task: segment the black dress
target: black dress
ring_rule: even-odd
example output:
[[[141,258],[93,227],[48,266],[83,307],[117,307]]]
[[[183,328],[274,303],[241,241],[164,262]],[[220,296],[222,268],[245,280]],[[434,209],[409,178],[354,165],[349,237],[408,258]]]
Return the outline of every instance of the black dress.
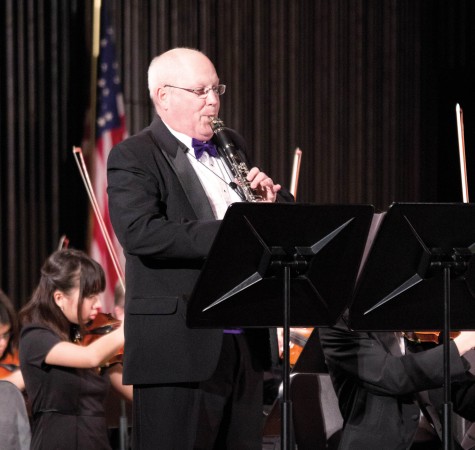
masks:
[[[105,418],[104,403],[109,387],[109,381],[93,370],[79,369],[49,365],[45,363],[46,356],[52,347],[62,340],[49,329],[40,325],[31,324],[23,328],[20,337],[20,363],[33,415],[31,449],[62,449],[93,450],[110,449]]]

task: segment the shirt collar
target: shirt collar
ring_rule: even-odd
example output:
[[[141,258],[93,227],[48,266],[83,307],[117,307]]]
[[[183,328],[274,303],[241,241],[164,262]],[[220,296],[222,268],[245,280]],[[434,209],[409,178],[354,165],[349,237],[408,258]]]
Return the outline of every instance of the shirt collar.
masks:
[[[188,136],[183,133],[176,131],[169,126],[169,125],[164,122],[163,122],[173,136],[182,143],[189,149],[192,149],[192,138]]]

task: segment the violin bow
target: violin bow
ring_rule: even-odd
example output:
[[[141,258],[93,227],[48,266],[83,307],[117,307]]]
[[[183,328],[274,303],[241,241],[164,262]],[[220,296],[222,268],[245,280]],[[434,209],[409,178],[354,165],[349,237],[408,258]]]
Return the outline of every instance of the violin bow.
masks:
[[[66,235],[62,235],[59,240],[57,251],[68,248],[69,244],[69,240],[67,236]]]
[[[298,180],[300,171],[301,159],[302,155],[302,151],[298,147],[295,149],[294,156],[293,165],[291,178],[290,189],[291,194],[295,197],[293,198],[296,199],[297,193]]]
[[[458,137],[459,155],[462,185],[463,203],[469,203],[469,198],[467,176],[466,159],[465,150],[464,133],[463,112],[459,104],[457,102],[456,107],[456,111],[457,127]]]
[[[125,293],[124,275],[114,248],[104,220],[100,212],[99,204],[95,195],[93,189],[84,159],[82,149],[78,147],[73,147],[73,152],[81,177],[83,181],[91,204],[96,218],[98,222],[108,250],[120,283]]]

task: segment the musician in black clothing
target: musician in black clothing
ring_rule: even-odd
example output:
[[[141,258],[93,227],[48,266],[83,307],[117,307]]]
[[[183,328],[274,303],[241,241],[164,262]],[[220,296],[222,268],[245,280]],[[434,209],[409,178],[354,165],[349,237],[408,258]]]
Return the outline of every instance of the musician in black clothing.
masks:
[[[113,148],[108,159],[108,189],[111,220],[126,257],[126,279],[124,380],[134,386],[134,447],[138,450],[162,448],[212,448],[261,449],[261,441],[263,368],[269,360],[269,338],[266,330],[191,329],[186,326],[187,304],[226,210],[231,203],[243,201],[229,168],[217,152],[210,121],[218,116],[221,96],[227,88],[221,82],[211,61],[201,51],[176,47],[151,61],[148,74],[150,96],[157,114],[148,127]],[[239,153],[239,157],[250,168],[245,180],[266,202],[275,202],[280,196],[280,186],[262,171],[248,163],[245,141],[237,132],[227,130]]]
[[[333,327],[319,329],[319,335],[325,358],[339,401],[339,405],[344,421],[344,426],[339,448],[351,450],[366,450],[441,449],[441,405],[443,401],[442,390],[444,379],[443,356],[443,344],[424,350],[421,345],[408,342],[402,333],[386,332],[362,332],[352,331],[348,328],[346,315]],[[475,346],[475,331],[463,332],[450,343],[452,392],[454,411],[470,421],[475,421],[475,377],[469,371],[470,366],[463,356]]]

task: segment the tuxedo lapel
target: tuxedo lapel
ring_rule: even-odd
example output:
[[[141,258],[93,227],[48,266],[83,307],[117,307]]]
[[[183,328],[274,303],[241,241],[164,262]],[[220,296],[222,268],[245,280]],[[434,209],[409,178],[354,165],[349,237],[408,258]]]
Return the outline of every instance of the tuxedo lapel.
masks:
[[[195,212],[197,219],[204,220],[211,220],[215,218],[207,196],[202,186],[196,173],[188,159],[186,153],[188,150],[184,145],[176,140],[163,123],[159,117],[156,117],[150,127],[155,144],[170,164],[171,168],[175,173],[186,195],[191,206]]]
[[[164,151],[165,156],[170,162],[180,182],[191,205],[195,212],[198,219],[206,220],[210,220],[215,218],[207,196],[202,186],[196,173],[190,163],[181,145],[180,144],[174,159]]]

